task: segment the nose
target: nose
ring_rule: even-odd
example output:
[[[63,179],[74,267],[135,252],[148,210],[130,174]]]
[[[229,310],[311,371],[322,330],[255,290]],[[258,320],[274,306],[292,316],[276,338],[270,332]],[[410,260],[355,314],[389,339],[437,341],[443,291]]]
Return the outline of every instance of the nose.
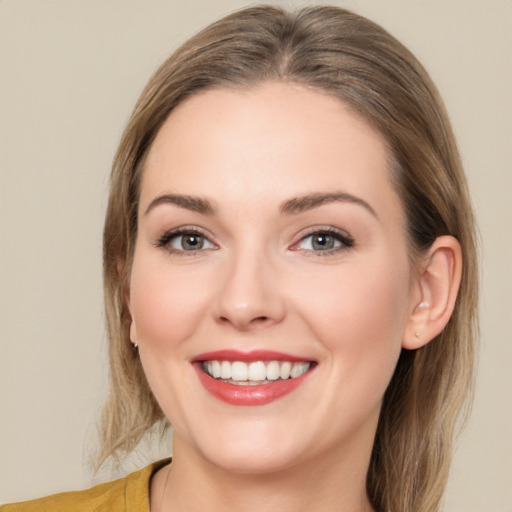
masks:
[[[285,315],[285,301],[280,289],[277,273],[269,258],[257,254],[257,251],[246,251],[245,254],[239,255],[226,265],[226,271],[220,287],[215,314],[217,323],[231,326],[240,331],[251,331],[271,326],[281,322]]]

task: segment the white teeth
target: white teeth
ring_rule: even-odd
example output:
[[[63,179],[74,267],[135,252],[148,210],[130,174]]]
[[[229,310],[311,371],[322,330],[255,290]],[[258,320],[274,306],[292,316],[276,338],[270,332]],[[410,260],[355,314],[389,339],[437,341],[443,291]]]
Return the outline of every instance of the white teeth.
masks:
[[[300,376],[304,374],[309,368],[309,363],[295,363],[292,367],[290,372],[290,376],[291,378],[295,378]]]
[[[219,362],[219,361],[214,360],[213,362],[212,360],[212,367],[211,372],[208,372],[215,378],[219,378],[221,375],[221,366]]]
[[[277,361],[272,361],[268,363],[267,368],[267,379],[273,381],[278,379],[280,375],[280,369],[279,362]]]
[[[259,361],[248,363],[240,361],[222,361],[215,360],[202,362],[204,371],[214,378],[225,380],[231,380],[238,383],[245,382],[249,384],[255,384],[278,380],[279,378],[285,380],[291,378],[296,378],[304,374],[309,370],[311,363],[307,362],[271,361],[267,362]]]
[[[266,368],[264,362],[260,361],[256,362],[253,362],[249,364],[248,376],[248,380],[253,381],[262,381],[266,379]]]
[[[232,374],[231,373],[231,363],[227,361],[223,361],[221,364],[221,371],[220,378],[225,379],[230,379]]]
[[[232,363],[231,368],[231,378],[236,381],[246,381],[248,378],[248,365],[243,362],[237,361]]]
[[[287,379],[291,376],[290,375],[292,364],[291,362],[284,362],[281,364],[280,371],[280,378],[283,379]]]

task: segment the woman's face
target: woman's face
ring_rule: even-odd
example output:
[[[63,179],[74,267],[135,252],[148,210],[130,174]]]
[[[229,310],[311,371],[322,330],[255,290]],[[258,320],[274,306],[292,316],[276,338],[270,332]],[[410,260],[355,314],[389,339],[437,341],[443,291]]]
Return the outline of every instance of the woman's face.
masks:
[[[383,395],[397,362],[408,317],[414,307],[402,206],[390,182],[385,142],[372,128],[337,99],[292,84],[266,83],[247,90],[217,89],[195,96],[180,105],[165,122],[148,154],[141,186],[138,229],[128,300],[132,317],[131,338],[138,343],[142,364],[155,397],[175,430],[175,449],[192,453],[220,468],[240,472],[268,472],[331,457],[360,463],[369,457]]]

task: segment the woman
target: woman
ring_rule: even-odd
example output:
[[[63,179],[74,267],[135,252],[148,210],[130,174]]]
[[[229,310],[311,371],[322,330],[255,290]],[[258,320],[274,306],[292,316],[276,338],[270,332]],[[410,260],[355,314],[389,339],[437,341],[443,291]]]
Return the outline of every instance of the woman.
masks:
[[[100,461],[130,451],[154,424],[170,422],[174,430],[173,462],[163,461],[109,485],[2,508],[8,510],[202,510],[231,509],[437,511],[447,477],[454,426],[470,389],[476,331],[476,263],[473,221],[465,180],[447,117],[433,84],[415,58],[383,29],[347,11],[323,6],[290,13],[274,7],[256,7],[237,12],[198,33],[163,64],[142,93],[122,140],[114,163],[104,235],[105,296],[110,340],[111,394],[104,411]]]

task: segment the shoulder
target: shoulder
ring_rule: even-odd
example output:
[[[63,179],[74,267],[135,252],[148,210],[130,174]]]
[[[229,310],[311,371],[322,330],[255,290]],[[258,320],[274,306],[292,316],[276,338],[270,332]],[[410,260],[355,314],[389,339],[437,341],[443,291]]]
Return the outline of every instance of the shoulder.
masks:
[[[0,512],[133,512],[149,512],[148,488],[151,475],[169,461],[161,461],[150,465],[123,478],[113,481],[97,485],[87,490],[61,493],[34,500],[0,506]]]
[[[38,511],[45,512],[84,512],[86,511],[91,512],[111,510],[117,512],[125,511],[124,497],[127,484],[126,478],[98,485],[87,490],[61,493],[48,496],[43,498],[7,505],[0,507],[0,512],[34,512]]]

